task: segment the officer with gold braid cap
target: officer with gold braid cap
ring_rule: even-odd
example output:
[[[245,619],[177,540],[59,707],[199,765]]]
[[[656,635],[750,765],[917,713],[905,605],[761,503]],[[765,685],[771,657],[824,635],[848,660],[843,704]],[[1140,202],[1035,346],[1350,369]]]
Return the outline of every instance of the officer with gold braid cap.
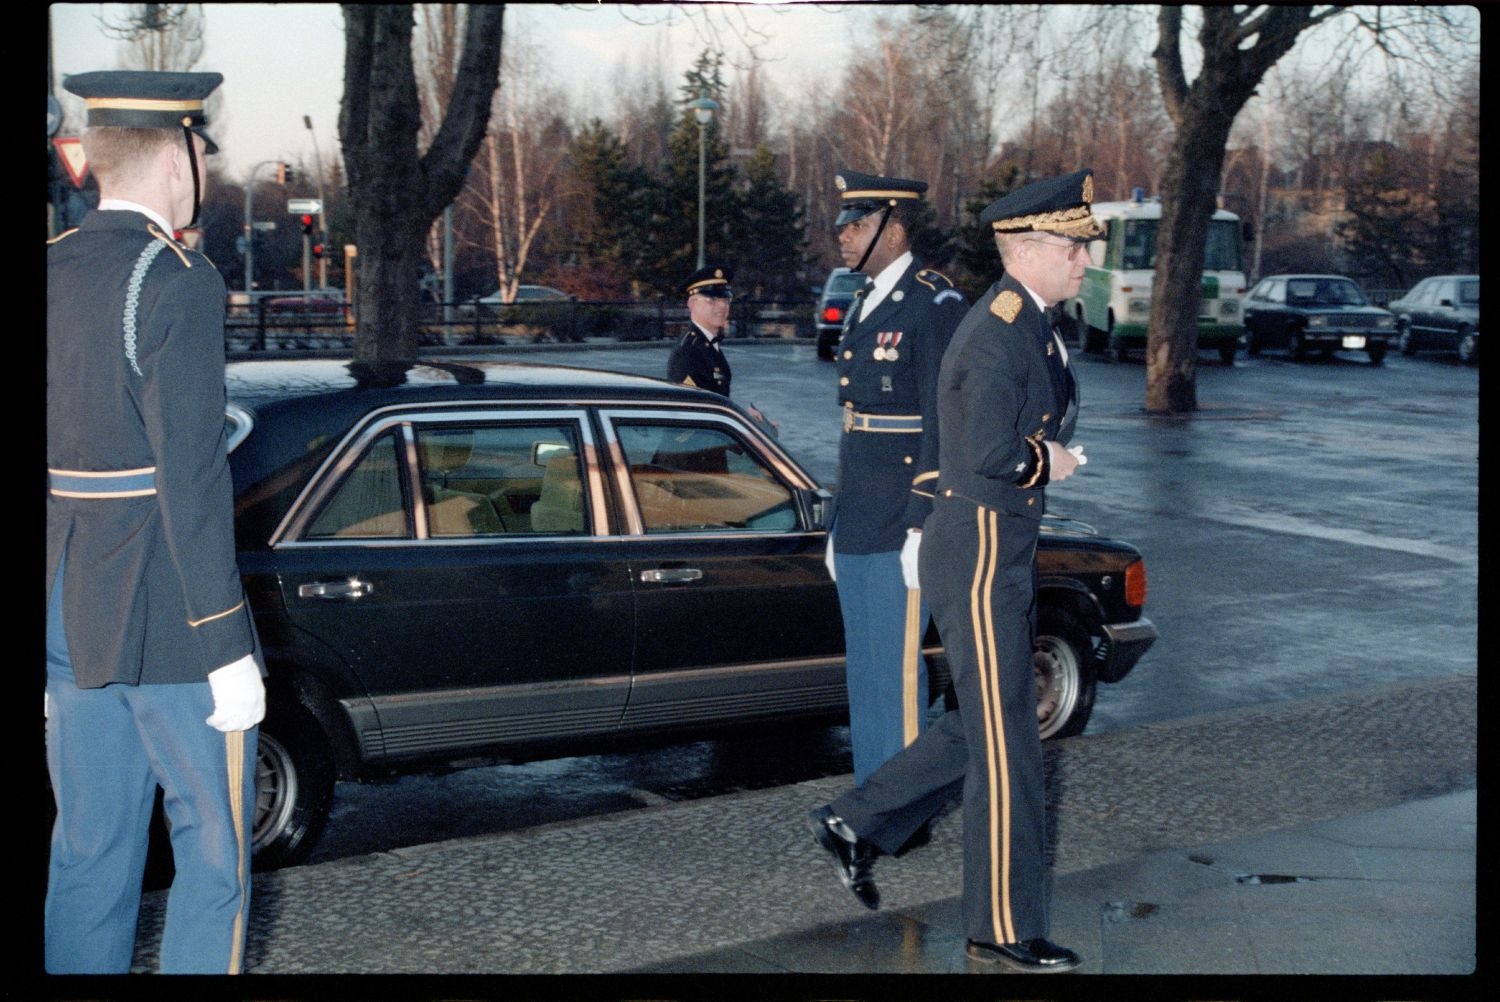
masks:
[[[1077,293],[1086,261],[1085,244],[1103,232],[1091,215],[1092,175],[1086,170],[1024,186],[990,205],[980,219],[993,229],[1005,273],[969,311],[953,335],[937,381],[941,468],[920,554],[920,578],[947,653],[958,705],[855,789],[809,814],[808,822],[819,845],[830,854],[844,883],[866,904],[875,894],[872,867],[878,851],[893,852],[961,791],[964,857],[962,916],[969,959],[1029,972],[1060,972],[1079,966],[1079,955],[1050,941],[1045,856],[1045,794],[1033,668],[1035,613],[1034,555],[1047,484],[1063,481],[1085,462],[1080,446],[1068,448],[1067,411],[1077,392],[1066,349],[1047,319],[1047,308]]]
[[[248,918],[257,726],[265,711],[262,656],[236,566],[231,483],[225,444],[224,281],[209,260],[173,239],[197,214],[204,191],[203,157],[217,148],[204,132],[204,103],[223,78],[217,73],[95,72],[66,77],[64,87],[87,102],[83,150],[100,187],[100,202],[77,227],[50,240],[47,252],[47,514],[46,745],[56,805],[44,916],[46,969],[53,973],[125,973],[132,961],[150,817],[160,785],[171,830],[174,868],[159,956],[162,973],[240,973]]]

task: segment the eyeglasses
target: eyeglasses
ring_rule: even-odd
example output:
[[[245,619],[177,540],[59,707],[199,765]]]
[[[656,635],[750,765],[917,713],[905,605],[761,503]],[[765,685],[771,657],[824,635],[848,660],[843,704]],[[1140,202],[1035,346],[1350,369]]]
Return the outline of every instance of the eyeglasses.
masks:
[[[1067,258],[1071,259],[1084,252],[1087,246],[1087,242],[1069,240],[1064,242],[1058,242],[1042,237],[1027,237],[1028,242],[1036,243],[1058,248],[1065,249]]]

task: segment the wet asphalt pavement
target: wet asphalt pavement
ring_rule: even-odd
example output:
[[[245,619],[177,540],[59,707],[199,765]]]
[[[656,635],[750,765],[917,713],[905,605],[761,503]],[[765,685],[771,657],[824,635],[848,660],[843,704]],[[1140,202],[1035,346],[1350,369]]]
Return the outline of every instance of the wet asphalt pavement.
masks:
[[[1076,439],[1091,459],[1077,476],[1049,491],[1049,508],[1137,545],[1146,556],[1150,589],[1146,608],[1161,637],[1129,677],[1100,690],[1087,735],[1158,721],[1475,671],[1477,656],[1478,371],[1443,356],[1391,357],[1376,368],[1355,352],[1304,364],[1266,355],[1224,368],[1208,352],[1201,356],[1196,415],[1152,417],[1143,412],[1145,366],[1075,352],[1083,400]],[[331,822],[310,862],[841,774],[849,769],[846,728],[832,728],[799,735],[702,742],[669,748],[404,777],[376,785],[338,783]],[[729,342],[736,401],[755,404],[780,425],[783,444],[821,481],[834,483],[839,416],[832,364],[817,360],[811,344]],[[664,373],[668,344],[549,346],[488,356],[653,374]]]

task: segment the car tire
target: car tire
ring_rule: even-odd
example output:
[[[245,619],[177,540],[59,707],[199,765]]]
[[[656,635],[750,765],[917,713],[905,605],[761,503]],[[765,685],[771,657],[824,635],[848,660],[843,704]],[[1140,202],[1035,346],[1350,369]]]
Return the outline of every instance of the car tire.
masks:
[[[1466,328],[1461,328],[1458,333],[1459,337],[1457,349],[1459,359],[1466,364],[1476,364],[1478,360],[1478,335]]]
[[[252,831],[253,864],[258,871],[299,863],[311,851],[328,817],[335,776],[331,752],[320,726],[306,709],[292,700],[273,700],[261,725],[257,745],[255,814]]]
[[[1257,336],[1253,332],[1248,334],[1247,339],[1246,351],[1248,356],[1259,356],[1261,349],[1261,344]]]
[[[1108,346],[1110,351],[1118,362],[1126,362],[1129,358],[1129,348],[1116,335],[1108,335]]]
[[[1288,343],[1288,351],[1291,357],[1296,361],[1301,362],[1306,361],[1308,354],[1308,349],[1300,333],[1292,333],[1289,338]]]
[[[1371,365],[1377,366],[1382,365],[1385,356],[1387,352],[1387,346],[1383,344],[1375,345],[1373,344],[1366,348],[1369,359]]]
[[[1237,352],[1237,345],[1222,345],[1218,349],[1222,364],[1226,366],[1232,366],[1234,362]]]
[[[1074,616],[1064,610],[1043,608],[1040,613],[1034,646],[1034,663],[1040,736],[1044,740],[1078,735],[1085,729],[1094,704],[1096,681],[1092,666],[1092,647],[1087,632]]]
[[[1398,349],[1403,356],[1410,357],[1417,353],[1417,343],[1408,320],[1398,321]]]

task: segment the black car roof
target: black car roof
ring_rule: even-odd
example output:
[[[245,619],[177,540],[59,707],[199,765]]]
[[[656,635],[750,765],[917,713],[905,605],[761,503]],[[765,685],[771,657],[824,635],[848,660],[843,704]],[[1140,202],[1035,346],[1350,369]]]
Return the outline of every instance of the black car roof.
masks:
[[[510,397],[525,399],[559,395],[588,398],[627,395],[700,397],[706,392],[648,377],[585,368],[480,360],[433,359],[394,363],[315,359],[267,360],[233,362],[226,367],[226,386],[230,401],[251,408],[267,402],[336,394],[391,396],[393,403],[404,399],[441,399],[454,391],[486,397]]]

